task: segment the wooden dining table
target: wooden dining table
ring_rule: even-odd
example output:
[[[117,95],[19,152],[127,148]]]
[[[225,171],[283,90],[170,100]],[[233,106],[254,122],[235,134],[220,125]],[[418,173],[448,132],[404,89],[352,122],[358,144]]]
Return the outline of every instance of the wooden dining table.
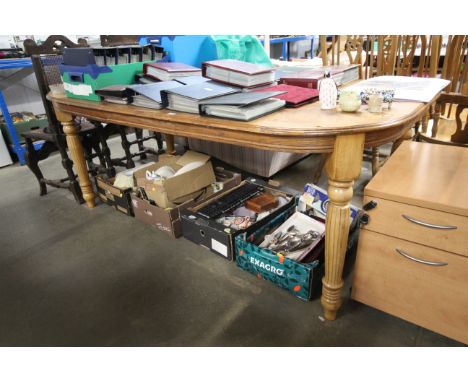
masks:
[[[267,150],[296,153],[326,153],[325,169],[328,179],[328,193],[330,201],[326,215],[325,269],[321,300],[325,319],[334,320],[342,302],[343,270],[350,223],[350,204],[353,194],[353,182],[360,176],[364,147],[373,148],[399,139],[426,114],[432,103],[408,102],[393,102],[391,109],[378,113],[369,113],[365,105],[356,113],[341,112],[339,108],[332,110],[321,110],[318,102],[295,108],[284,109],[249,122],[243,122],[172,111],[167,109],[157,110],[132,106],[67,98],[64,94],[51,94],[47,97],[52,101],[58,119],[62,124],[84,199],[90,208],[94,208],[96,197],[88,173],[83,151],[74,121],[74,116],[81,116],[93,120],[164,133],[168,152],[174,152],[174,136],[180,136]]]

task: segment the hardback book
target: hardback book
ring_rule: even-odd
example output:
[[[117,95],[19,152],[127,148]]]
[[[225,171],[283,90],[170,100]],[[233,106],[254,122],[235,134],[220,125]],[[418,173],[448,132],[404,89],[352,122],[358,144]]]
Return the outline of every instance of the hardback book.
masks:
[[[162,81],[149,84],[139,84],[126,86],[129,92],[133,99],[132,104],[136,106],[147,107],[145,108],[162,109],[161,96],[161,91],[175,88],[183,86],[181,83],[174,81]]]
[[[275,80],[274,69],[269,67],[231,59],[226,59],[224,60],[217,60],[204,62],[202,65],[202,74],[203,76],[226,84],[248,88],[272,83]]]
[[[281,77],[280,84],[283,84],[297,86],[314,89],[318,89],[319,83],[324,77],[325,72],[329,71],[332,79],[336,82],[337,86],[344,85],[355,80],[359,79],[359,75],[360,65],[354,64],[352,65],[339,65],[305,70],[296,72],[292,72]]]
[[[257,89],[253,91],[257,92],[270,92],[274,91],[285,92],[285,93],[273,97],[278,99],[286,101],[286,107],[298,107],[303,105],[309,103],[313,102],[317,100],[319,96],[319,91],[316,89],[312,89],[296,86],[282,84],[278,85],[264,88],[257,90]]]
[[[157,82],[161,82],[160,81],[154,78],[147,76],[142,73],[137,73],[135,76],[135,83],[138,84],[148,84]]]
[[[175,79],[179,77],[197,75],[201,75],[201,70],[195,67],[181,63],[165,62],[156,62],[154,63],[145,63],[143,66],[144,74],[151,77],[161,81],[167,81]]]
[[[207,83],[202,83],[182,86],[175,88],[161,91],[161,96],[162,106],[174,110],[197,114],[199,113],[199,102],[209,99],[229,94],[241,92],[241,88],[232,87],[216,83],[212,81]]]
[[[237,120],[248,121],[278,110],[285,106],[285,101],[273,98],[285,92],[275,92],[242,92],[214,98],[204,101],[200,101],[199,106],[200,114]]]
[[[103,100],[108,102],[120,104],[127,104],[131,102],[131,98],[126,85],[114,85],[95,90],[95,93],[100,96],[101,96]]]
[[[213,81],[200,75],[195,75],[197,76],[187,76],[175,78],[174,80],[184,85],[190,85],[202,83],[206,82],[210,82]]]

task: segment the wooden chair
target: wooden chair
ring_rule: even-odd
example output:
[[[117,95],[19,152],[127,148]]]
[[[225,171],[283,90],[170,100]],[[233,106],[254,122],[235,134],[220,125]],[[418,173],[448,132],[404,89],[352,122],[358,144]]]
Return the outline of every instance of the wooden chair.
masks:
[[[39,183],[41,196],[47,194],[47,185],[59,188],[68,188],[73,194],[75,199],[79,204],[84,202],[77,178],[73,170],[73,164],[68,156],[66,140],[62,127],[55,115],[52,105],[46,97],[51,88],[61,84],[60,73],[57,66],[63,61],[61,55],[52,54],[50,55],[33,55],[31,59],[49,124],[47,127],[30,131],[22,134],[26,142],[26,151],[25,156],[27,165],[36,177]],[[106,171],[110,176],[115,173],[112,166],[105,166],[110,164],[110,152],[103,137],[101,124],[94,124],[80,118],[76,122],[79,128],[79,132],[89,169],[91,175],[95,175],[99,172]],[[45,159],[57,149],[62,159],[62,164],[67,173],[66,177],[55,180],[45,178],[39,166],[39,162]],[[34,141],[45,141],[37,152],[34,146]],[[95,157],[99,158],[99,165],[95,165],[93,161]]]
[[[451,81],[445,92],[442,92],[436,103],[434,111],[432,115],[433,122],[431,130],[423,129],[417,134],[416,139],[419,141],[468,147],[468,112],[465,111],[468,107],[468,36],[464,35],[449,36],[444,61],[441,74],[441,77]]]
[[[360,79],[365,79],[373,77],[376,75],[394,75],[396,67],[396,53],[399,42],[399,36],[352,35],[342,36],[332,36],[329,43],[323,34],[320,38],[321,54],[323,66],[334,65],[338,65],[343,62],[341,55],[344,51],[348,57],[349,64],[360,64]],[[366,149],[364,153],[364,160],[370,160],[372,163],[372,171],[374,175],[380,167],[380,155],[378,146],[370,149]],[[317,171],[315,179],[319,178],[323,165]],[[377,41],[378,49],[377,54],[374,50],[374,46]],[[324,164],[324,159],[321,163]]]
[[[104,125],[97,122],[92,122],[96,127],[99,123],[101,127],[99,133],[103,142],[113,135],[119,134],[121,138],[121,144],[124,151],[124,156],[120,158],[111,158],[107,165],[114,174],[113,166],[120,166],[132,169],[135,165],[133,158],[139,156],[141,160],[147,159],[147,154],[157,155],[162,151],[163,145],[163,141],[162,134],[157,132],[151,132],[147,137],[143,137],[143,131],[140,129],[134,129],[120,125],[116,125],[112,124]],[[64,36],[58,35],[51,35],[43,43],[39,45],[33,40],[29,39],[25,40],[24,45],[26,54],[30,55],[51,54],[60,54],[65,47],[86,47],[87,43],[85,39],[80,39],[77,45]],[[120,42],[127,42],[134,41],[135,36],[128,36],[127,40],[120,40],[126,36],[101,36],[101,41],[106,45],[111,45]],[[145,146],[144,141],[155,140],[157,143],[157,149]],[[106,144],[103,147],[105,158],[110,157],[110,152]],[[133,132],[135,133],[136,139],[129,140],[127,134]],[[132,153],[130,148],[136,144],[138,148],[137,152]]]

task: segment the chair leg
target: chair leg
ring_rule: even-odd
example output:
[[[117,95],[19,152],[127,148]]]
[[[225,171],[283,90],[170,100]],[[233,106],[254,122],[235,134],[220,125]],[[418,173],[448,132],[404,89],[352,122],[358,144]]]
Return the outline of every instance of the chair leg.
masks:
[[[97,124],[97,132],[99,139],[100,144],[101,146],[101,150],[103,157],[106,169],[106,174],[110,177],[114,177],[116,172],[111,159],[111,153],[109,148],[107,144],[107,140],[105,134],[104,128],[100,122],[98,126]]]
[[[122,147],[125,153],[126,161],[126,167],[127,169],[134,168],[135,166],[130,150],[130,145],[127,138],[125,130],[125,127],[119,125],[118,129],[120,134],[121,138]]]
[[[316,170],[313,177],[313,183],[316,184],[319,182],[323,169],[324,168],[327,156],[326,154],[321,154],[319,165]]]
[[[47,194],[47,185],[43,181],[44,177],[38,165],[39,160],[31,138],[26,138],[26,148],[25,157],[26,163],[28,167],[38,180],[40,189],[40,196]]]
[[[158,149],[158,151],[161,151],[163,148],[163,141],[162,134],[158,132],[153,132],[155,140],[156,138]]]
[[[84,199],[82,195],[81,189],[78,182],[73,170],[73,164],[72,160],[68,156],[65,141],[65,137],[61,136],[56,136],[56,143],[58,147],[60,154],[62,158],[62,165],[66,171],[68,176],[69,182],[69,188],[73,195],[77,203],[82,204],[84,203]]]
[[[437,136],[438,130],[438,126],[441,114],[441,105],[440,103],[436,103],[433,115],[433,122],[432,133],[431,137],[434,138]]]
[[[429,120],[429,114],[427,113],[422,117],[421,124],[421,129],[422,133],[427,133],[428,124]]]
[[[377,172],[378,172],[380,168],[380,164],[379,151],[378,147],[374,147],[373,149],[372,147],[372,175],[375,176]]]
[[[135,133],[137,141],[138,149],[141,154],[140,155],[140,160],[146,160],[147,158],[147,156],[145,152],[144,144],[141,140],[143,137],[143,130],[141,129],[135,129]]]
[[[97,174],[97,170],[92,157],[93,153],[92,152],[92,143],[90,139],[89,138],[85,138],[82,142],[82,146],[84,151],[85,157],[87,163],[88,169],[92,176],[94,176]]]

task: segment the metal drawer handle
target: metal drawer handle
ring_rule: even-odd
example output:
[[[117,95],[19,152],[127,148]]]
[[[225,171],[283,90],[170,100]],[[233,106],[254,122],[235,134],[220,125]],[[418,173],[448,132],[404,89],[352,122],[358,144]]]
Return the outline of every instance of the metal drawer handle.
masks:
[[[396,247],[396,252],[400,254],[402,256],[406,258],[422,264],[433,266],[446,266],[449,264],[446,262],[435,262],[419,259],[415,257],[409,255],[401,250],[397,248]]]
[[[446,225],[438,225],[424,222],[416,219],[404,214],[402,214],[402,217],[409,221],[414,223],[420,225],[427,227],[436,229],[451,230],[457,229],[457,227],[456,226]]]

